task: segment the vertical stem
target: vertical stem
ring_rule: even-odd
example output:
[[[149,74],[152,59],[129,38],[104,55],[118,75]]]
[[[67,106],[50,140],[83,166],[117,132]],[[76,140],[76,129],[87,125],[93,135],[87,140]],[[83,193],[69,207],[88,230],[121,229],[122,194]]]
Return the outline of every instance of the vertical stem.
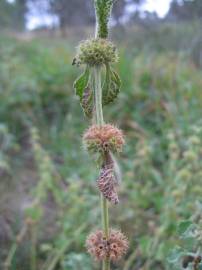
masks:
[[[104,123],[103,115],[102,104],[102,95],[101,78],[101,67],[99,66],[95,67],[94,68],[94,79],[95,103],[96,122],[97,125],[102,126]]]
[[[101,194],[101,201],[102,217],[103,228],[105,235],[105,236],[108,240],[109,236],[109,222],[108,207],[108,203],[106,199],[107,198],[103,198],[105,197]]]
[[[108,203],[106,199],[101,193],[101,204],[102,214],[103,230],[106,238],[109,239],[109,222],[108,207]],[[110,262],[109,258],[108,258],[104,260],[103,263],[102,269],[105,270],[110,270]]]
[[[101,75],[101,68],[102,67],[98,66],[94,68],[94,83],[95,103],[95,108],[96,124],[100,126],[102,126],[104,123],[102,105],[102,94]],[[102,218],[103,228],[104,234],[107,239],[109,238],[109,223],[108,204],[108,203],[106,199],[101,193],[101,200]],[[107,259],[103,261],[103,270],[110,270],[110,263],[109,259]]]

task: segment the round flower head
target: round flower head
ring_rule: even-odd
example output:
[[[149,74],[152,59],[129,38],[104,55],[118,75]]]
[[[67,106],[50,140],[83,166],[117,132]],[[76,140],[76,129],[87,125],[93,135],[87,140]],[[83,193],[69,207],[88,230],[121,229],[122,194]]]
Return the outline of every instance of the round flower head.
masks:
[[[88,252],[97,260],[104,260],[108,255],[106,247],[106,238],[104,238],[103,232],[100,230],[99,230],[95,232],[90,234],[87,239],[86,242],[86,247]]]
[[[83,137],[83,141],[85,146],[89,152],[96,153],[98,152],[103,153],[111,151],[114,152],[120,152],[122,151],[122,147],[125,141],[123,135],[122,131],[115,127],[109,124],[106,124],[102,126],[92,125],[85,133]]]
[[[113,44],[113,43],[105,39],[101,39],[97,38],[99,39],[92,39],[81,42],[78,48],[78,52],[76,58],[75,57],[74,63],[78,65],[82,64],[86,64],[92,66],[97,66],[109,63],[117,62],[118,57],[116,48]]]
[[[127,251],[129,244],[127,239],[124,234],[117,230],[112,230],[110,231],[109,248],[109,256],[112,261],[116,261],[120,259]]]
[[[108,258],[113,261],[116,261],[120,259],[126,252],[128,248],[128,240],[120,231],[112,229],[111,228],[109,236],[109,240],[108,238],[107,240],[102,231],[100,231],[100,230],[90,234],[86,241],[86,246],[88,251],[96,260],[100,260],[100,261],[105,259]]]

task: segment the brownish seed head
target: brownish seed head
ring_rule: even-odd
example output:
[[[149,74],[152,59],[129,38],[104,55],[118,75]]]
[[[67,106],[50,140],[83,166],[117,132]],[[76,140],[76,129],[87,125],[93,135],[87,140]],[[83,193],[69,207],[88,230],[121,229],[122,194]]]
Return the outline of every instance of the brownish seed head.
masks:
[[[104,260],[107,256],[107,252],[105,246],[105,244],[106,240],[103,240],[103,232],[100,230],[99,230],[95,232],[90,234],[87,239],[86,242],[87,251],[97,260]]]
[[[117,230],[111,230],[110,239],[110,253],[109,251],[110,258],[111,260],[116,261],[120,259],[127,251],[128,247],[128,241],[124,234]]]
[[[88,151],[96,153],[97,152],[106,152],[110,151],[115,152],[120,152],[122,151],[122,147],[125,143],[122,131],[112,125],[108,124],[106,124],[102,126],[92,125],[85,133],[83,137],[84,144],[86,147]]]
[[[107,240],[102,231],[98,231],[90,234],[86,241],[86,246],[88,251],[92,256],[94,258],[99,261],[103,260],[107,258],[110,258],[110,260],[115,261],[119,260],[127,251],[128,247],[128,241],[124,234],[117,230],[111,229],[110,231],[109,240],[108,238]]]

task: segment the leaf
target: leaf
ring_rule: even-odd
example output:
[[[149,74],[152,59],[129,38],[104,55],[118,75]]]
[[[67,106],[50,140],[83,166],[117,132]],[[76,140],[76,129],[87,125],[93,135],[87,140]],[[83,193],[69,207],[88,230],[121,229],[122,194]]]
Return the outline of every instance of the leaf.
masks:
[[[109,104],[107,102],[108,90],[109,92],[111,78],[110,77],[111,73],[110,66],[108,65],[106,65],[106,75],[104,83],[102,90],[102,93],[103,105]]]
[[[93,92],[89,86],[88,84],[89,82],[90,73],[90,69],[87,65],[85,72],[75,81],[74,86],[76,93],[76,95],[80,97],[81,107],[83,108],[84,114],[88,117],[92,117],[93,107]]]
[[[192,224],[193,223],[189,220],[183,220],[185,221],[181,221],[178,226],[178,233],[181,235],[185,233],[190,227]]]
[[[197,237],[197,225],[192,223],[192,221],[190,220],[186,220],[181,222],[180,223],[178,226],[178,233],[180,234],[180,238],[183,239],[189,239],[188,243],[189,242],[190,243],[196,239]]]
[[[78,77],[74,83],[74,88],[76,92],[76,95],[80,97],[80,101],[82,99],[84,91],[88,84],[90,74],[90,70],[88,66],[87,65],[86,69],[82,75]]]
[[[118,95],[120,91],[121,83],[121,81],[118,74],[113,70],[111,69],[109,65],[106,65],[106,74],[105,81],[103,87],[103,105],[107,105],[115,100]]]
[[[83,109],[85,115],[90,118],[92,117],[93,109],[93,92],[89,86],[87,86],[84,90],[83,96],[81,101],[81,105]]]

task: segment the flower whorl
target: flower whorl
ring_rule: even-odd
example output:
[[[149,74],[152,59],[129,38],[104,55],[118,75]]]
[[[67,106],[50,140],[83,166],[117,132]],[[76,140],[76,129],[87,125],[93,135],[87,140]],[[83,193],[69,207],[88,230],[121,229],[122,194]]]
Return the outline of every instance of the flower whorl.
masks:
[[[125,142],[122,131],[112,125],[104,123],[102,107],[109,104],[116,99],[120,91],[121,83],[120,77],[111,66],[111,63],[115,63],[118,59],[118,55],[116,47],[113,43],[108,40],[108,24],[111,13],[114,0],[95,0],[94,2],[96,13],[96,38],[87,40],[80,43],[77,50],[77,54],[72,64],[78,66],[85,65],[85,70],[76,80],[74,84],[74,88],[86,116],[92,119],[95,115],[95,121],[97,125],[93,125],[87,130],[83,136],[83,144],[90,154],[98,154],[94,156],[99,159],[100,173],[97,181],[97,185],[101,193],[103,229],[90,234],[86,241],[86,247],[88,251],[96,260],[103,261],[103,269],[110,269],[110,261],[117,261],[125,254],[128,248],[128,241],[124,235],[120,231],[109,228],[108,207],[107,200],[117,205],[118,201],[118,195],[116,190],[116,186],[120,177],[119,170],[115,159],[112,154],[121,152]],[[102,81],[105,75],[104,81]]]
[[[128,241],[124,234],[121,232],[117,230],[111,229],[109,235],[109,239],[106,239],[106,238],[101,230],[99,230],[89,235],[86,241],[86,246],[89,253],[97,260],[102,260],[108,258],[113,261],[117,261],[118,260],[127,252],[128,246]]]
[[[92,125],[86,132],[83,137],[83,141],[86,148],[89,152],[95,153],[99,152],[103,153],[111,151],[115,153],[117,152],[121,152],[122,151],[122,147],[125,143],[122,131],[112,125],[108,124],[106,124],[102,126]]]
[[[117,153],[122,151],[122,147],[125,141],[121,130],[109,124],[106,124],[102,126],[92,125],[85,133],[83,137],[83,141],[86,149],[92,153],[101,153],[104,158],[99,177],[97,181],[98,187],[100,191],[107,200],[115,204],[119,203],[118,196],[116,189],[116,186],[118,182],[116,178],[115,168],[114,163],[111,152]]]
[[[92,39],[86,40],[80,43],[78,50],[77,55],[75,59],[75,64],[79,65],[84,64],[86,64],[90,66],[97,66],[105,64],[105,65],[111,63],[117,62],[118,58],[117,51],[115,45],[111,42],[105,39],[99,38],[95,38],[97,39]]]

